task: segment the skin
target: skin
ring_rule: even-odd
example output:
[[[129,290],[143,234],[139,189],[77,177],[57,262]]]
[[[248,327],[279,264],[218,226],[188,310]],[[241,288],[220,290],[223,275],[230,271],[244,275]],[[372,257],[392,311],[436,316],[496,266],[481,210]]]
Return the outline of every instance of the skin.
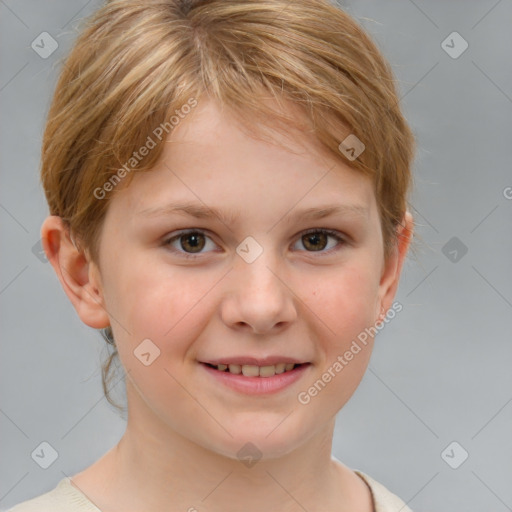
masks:
[[[305,406],[296,397],[319,379],[365,328],[373,325],[392,304],[414,227],[410,213],[405,215],[397,245],[388,261],[384,262],[382,233],[372,182],[326,152],[312,139],[298,132],[289,137],[275,132],[273,145],[250,135],[230,115],[211,102],[202,102],[172,133],[159,163],[151,171],[137,174],[130,185],[115,191],[102,230],[97,264],[75,249],[60,218],[50,215],[41,227],[45,251],[82,322],[98,330],[111,324],[121,360],[127,374],[128,423],[121,441],[94,464],[71,479],[103,512],[156,511],[316,511],[327,510],[371,512],[372,498],[364,482],[352,470],[330,458],[335,416],[357,388],[369,362],[373,339]],[[268,396],[249,396],[227,388],[207,373],[199,361],[242,354],[255,356],[286,355],[311,363],[299,380],[286,389]],[[183,200],[237,214],[232,220],[199,219],[183,214],[144,216],[140,211]],[[364,214],[345,213],[307,221],[300,210],[332,204],[358,204],[366,209]],[[191,249],[190,237],[175,238],[171,246],[164,243],[181,229],[203,229],[205,245],[193,260],[183,257]],[[235,249],[249,235],[263,248],[263,253],[251,263],[245,262]],[[133,352],[148,337],[161,353],[149,366],[143,365]],[[329,237],[321,239],[316,252],[302,232],[312,228],[334,229],[344,241]],[[250,468],[238,461],[238,451],[249,441],[262,453],[262,458]]]

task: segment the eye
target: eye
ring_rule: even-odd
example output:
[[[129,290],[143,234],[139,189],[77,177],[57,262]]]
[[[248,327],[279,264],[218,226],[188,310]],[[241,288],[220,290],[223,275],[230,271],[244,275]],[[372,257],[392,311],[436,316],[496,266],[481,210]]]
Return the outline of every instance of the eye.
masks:
[[[335,252],[345,241],[337,232],[324,229],[312,229],[302,234],[297,243],[301,242],[308,252],[321,252],[322,254]],[[329,239],[335,240],[329,244]]]
[[[185,257],[189,257],[193,258],[196,254],[200,254],[203,249],[208,246],[208,242],[210,242],[210,250],[216,247],[215,243],[203,232],[199,230],[189,230],[191,231],[181,232],[171,237],[164,241],[164,245],[171,247],[171,251],[182,254]]]
[[[176,253],[186,258],[195,258],[204,253],[203,249],[215,250],[216,244],[202,230],[192,229],[191,230],[178,232],[163,242],[163,245],[170,248],[171,252]],[[295,248],[297,244],[301,243],[307,252],[317,252],[323,255],[335,252],[346,242],[338,232],[319,228],[302,233],[299,239],[293,247],[296,250],[303,250]]]

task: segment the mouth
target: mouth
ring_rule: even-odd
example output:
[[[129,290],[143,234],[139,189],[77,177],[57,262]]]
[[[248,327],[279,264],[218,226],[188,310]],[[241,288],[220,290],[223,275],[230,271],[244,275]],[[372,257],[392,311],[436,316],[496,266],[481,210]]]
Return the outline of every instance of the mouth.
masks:
[[[290,372],[301,366],[309,365],[311,363],[287,363],[284,362],[275,364],[262,366],[250,364],[222,364],[201,363],[217,371],[247,377],[255,377],[268,378],[285,373]]]
[[[212,381],[244,395],[267,395],[280,392],[292,386],[309,374],[308,368],[313,364],[309,362],[304,363],[294,360],[276,357],[261,359],[245,358],[233,358],[229,360],[218,360],[206,362],[202,361],[200,365]]]

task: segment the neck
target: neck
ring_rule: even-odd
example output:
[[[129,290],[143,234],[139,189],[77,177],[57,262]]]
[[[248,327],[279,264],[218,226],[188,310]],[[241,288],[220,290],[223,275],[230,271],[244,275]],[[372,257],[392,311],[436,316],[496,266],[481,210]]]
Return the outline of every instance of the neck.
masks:
[[[330,457],[335,418],[294,450],[277,458],[262,458],[253,463],[228,457],[205,448],[178,433],[152,415],[142,413],[139,406],[136,414],[129,408],[127,428],[119,443],[90,468],[88,480],[86,476],[87,470],[73,478],[73,482],[102,510],[124,510],[180,512],[194,512],[205,510],[212,512],[278,510],[285,512],[332,510],[354,510],[353,504],[362,504],[358,510],[369,510],[369,495],[365,485],[354,473]]]

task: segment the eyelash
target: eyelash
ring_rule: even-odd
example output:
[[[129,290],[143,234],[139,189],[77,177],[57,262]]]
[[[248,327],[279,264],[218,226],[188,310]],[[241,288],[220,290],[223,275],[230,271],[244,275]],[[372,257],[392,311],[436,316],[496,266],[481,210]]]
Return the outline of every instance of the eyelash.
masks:
[[[343,245],[348,242],[336,231],[323,228],[315,228],[304,231],[299,235],[299,239],[306,235],[316,233],[321,233],[329,236],[335,239],[340,244],[326,251],[304,251],[306,252],[313,253],[317,252],[320,257],[327,255],[331,255],[341,249],[340,245]],[[182,231],[174,235],[170,238],[166,239],[163,243],[164,246],[169,247],[171,243],[185,235],[196,234],[196,233],[204,235],[206,237],[212,239],[206,233],[206,232],[200,229],[192,229],[188,230]],[[172,248],[170,248],[171,252],[181,254],[179,255],[187,259],[198,259],[203,253],[190,253]]]

